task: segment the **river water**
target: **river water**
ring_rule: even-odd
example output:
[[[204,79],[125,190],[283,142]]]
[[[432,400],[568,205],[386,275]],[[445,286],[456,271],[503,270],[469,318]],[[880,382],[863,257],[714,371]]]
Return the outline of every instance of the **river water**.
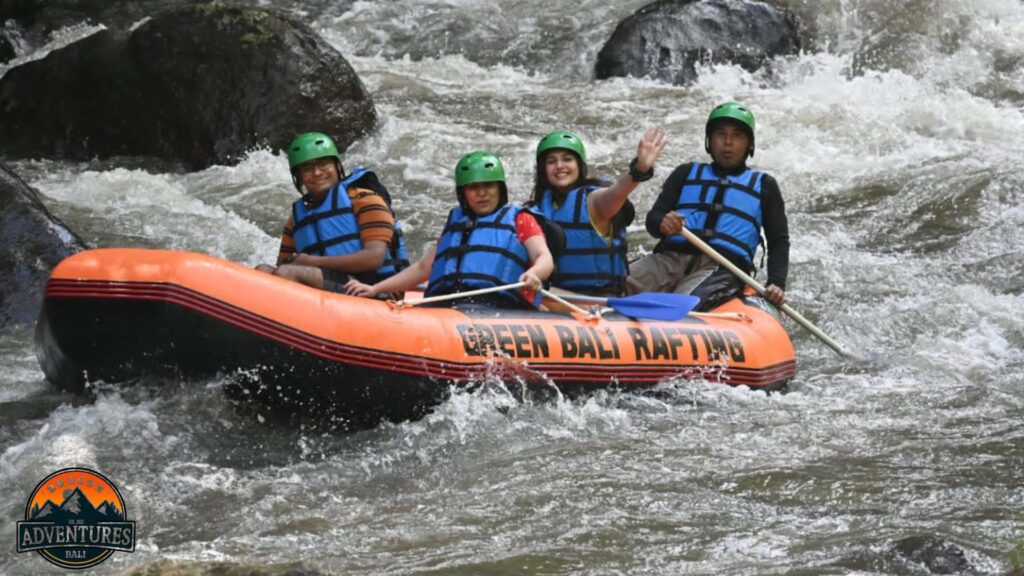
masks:
[[[5,327],[0,334],[0,508],[0,574],[38,574],[49,565],[10,546],[29,491],[48,473],[65,466],[92,466],[118,483],[139,533],[136,553],[115,555],[97,570],[109,573],[152,561],[290,564],[334,574],[924,574],[946,565],[970,574],[1006,574],[1024,554],[1024,179],[1018,165],[1024,156],[1024,5],[1018,0],[790,0],[813,38],[805,53],[753,74],[728,65],[703,68],[696,86],[682,88],[641,79],[591,80],[595,55],[618,21],[646,2],[590,0],[517,1],[413,0],[335,6],[324,0],[271,0],[307,20],[348,58],[376,99],[380,130],[345,152],[346,165],[373,165],[391,190],[417,256],[433,240],[453,199],[450,170],[462,152],[487,147],[505,158],[514,201],[528,197],[533,146],[549,130],[568,127],[584,135],[594,172],[616,176],[625,169],[645,125],[661,122],[671,137],[654,181],[633,193],[640,217],[630,236],[636,255],[653,246],[640,224],[671,166],[703,156],[702,124],[711,105],[732,98],[750,105],[758,117],[756,166],[776,175],[788,205],[792,243],[789,301],[833,338],[878,360],[864,366],[845,361],[790,321],[800,371],[788,394],[767,395],[710,383],[668,382],[657,396],[604,393],[572,400],[517,402],[496,381],[474,393],[459,393],[423,420],[342,435],[283,428],[225,400],[221,381],[143,380],[130,387],[105,386],[94,402],[56,394],[44,380],[34,358],[30,327]],[[250,264],[273,260],[281,225],[294,194],[282,154],[255,149],[238,165],[182,175],[151,161],[132,159],[71,163],[37,160],[12,163],[53,210],[92,245],[161,247],[198,251]]]

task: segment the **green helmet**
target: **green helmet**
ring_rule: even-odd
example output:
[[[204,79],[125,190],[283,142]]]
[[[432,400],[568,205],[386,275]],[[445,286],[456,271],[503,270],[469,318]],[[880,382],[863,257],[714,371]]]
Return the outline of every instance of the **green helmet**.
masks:
[[[490,152],[482,151],[475,151],[464,156],[459,160],[455,168],[456,187],[461,188],[469,184],[485,182],[504,182],[505,174],[503,166],[499,158]]]
[[[327,157],[335,157],[340,163],[340,155],[334,142],[327,135],[317,132],[309,132],[300,135],[293,140],[288,148],[289,167],[293,169],[310,160]]]
[[[500,192],[499,207],[508,203],[508,194],[505,182],[505,172],[501,161],[496,155],[485,151],[476,151],[463,156],[458,162],[455,168],[456,191],[459,204],[464,210],[468,210],[468,204],[465,199],[463,188],[468,185],[476,183],[496,182],[500,183]]]
[[[536,154],[538,158],[544,153],[552,149],[566,149],[576,153],[582,163],[587,163],[586,154],[584,145],[580,138],[575,133],[568,131],[554,131],[544,136],[538,144]]]
[[[715,107],[709,115],[706,124],[706,141],[705,145],[706,151],[710,152],[710,140],[709,138],[712,127],[717,121],[726,120],[732,120],[737,122],[746,128],[751,141],[749,150],[748,152],[750,156],[754,156],[755,130],[756,125],[754,115],[747,107],[735,102],[726,102]]]

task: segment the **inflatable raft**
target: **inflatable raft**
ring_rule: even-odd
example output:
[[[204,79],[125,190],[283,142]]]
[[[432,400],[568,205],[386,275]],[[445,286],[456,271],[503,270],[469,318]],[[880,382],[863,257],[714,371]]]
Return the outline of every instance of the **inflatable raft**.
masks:
[[[526,311],[409,307],[312,289],[220,259],[194,253],[136,249],[97,249],[70,256],[51,273],[36,332],[37,356],[48,379],[60,388],[80,391],[95,381],[118,382],[149,375],[225,375],[246,395],[282,412],[327,419],[337,425],[354,428],[422,416],[455,386],[473,385],[494,376],[572,393],[611,385],[621,388],[648,387],[671,378],[701,379],[759,389],[781,388],[796,372],[793,346],[772,307],[756,295],[734,299],[707,315],[692,314],[676,322],[634,320],[612,312],[589,315]]]

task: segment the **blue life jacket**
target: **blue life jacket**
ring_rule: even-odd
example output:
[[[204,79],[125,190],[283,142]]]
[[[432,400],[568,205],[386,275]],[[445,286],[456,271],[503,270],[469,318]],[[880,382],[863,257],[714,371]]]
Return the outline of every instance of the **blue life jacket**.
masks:
[[[351,174],[328,191],[323,201],[313,208],[300,199],[294,202],[292,208],[293,239],[297,253],[325,256],[335,256],[355,253],[363,248],[359,234],[358,220],[354,213],[348,191],[350,185],[367,175],[374,175],[369,169],[356,168]],[[388,277],[409,266],[408,253],[399,222],[396,217],[393,239],[382,266],[373,274],[359,274],[354,276],[373,282]]]
[[[717,176],[710,164],[695,163],[681,189],[675,210],[686,218],[686,228],[715,248],[739,255],[752,270],[756,251],[761,242],[761,231],[763,220],[761,200],[763,173],[749,168],[737,175]],[[672,235],[663,240],[670,247],[686,245],[688,241],[681,235]]]
[[[597,185],[587,185],[569,192],[559,207],[554,207],[554,193],[549,189],[544,192],[536,209],[542,214],[561,226],[565,233],[565,247],[556,258],[556,269],[551,278],[552,285],[585,293],[622,293],[625,288],[625,278],[628,271],[626,230],[614,230],[610,243],[594,229],[589,216],[587,200],[589,193],[602,187]]]
[[[450,212],[436,249],[435,256],[425,296],[448,294],[515,283],[529,266],[529,255],[524,245],[518,240],[515,223],[516,216],[524,209],[518,206],[507,205],[486,216],[478,217],[458,207]],[[506,290],[498,293],[499,297],[513,306],[539,306],[541,298],[539,293],[534,302],[526,302],[518,290]]]

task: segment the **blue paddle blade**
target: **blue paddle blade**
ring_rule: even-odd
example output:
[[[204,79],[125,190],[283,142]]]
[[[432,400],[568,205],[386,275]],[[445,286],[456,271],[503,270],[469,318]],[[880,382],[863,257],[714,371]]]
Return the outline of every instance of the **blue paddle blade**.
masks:
[[[682,319],[699,304],[700,298],[696,296],[670,293],[656,293],[652,292],[623,297],[613,297],[607,299],[607,304],[621,314],[634,318],[667,321],[673,321]]]

